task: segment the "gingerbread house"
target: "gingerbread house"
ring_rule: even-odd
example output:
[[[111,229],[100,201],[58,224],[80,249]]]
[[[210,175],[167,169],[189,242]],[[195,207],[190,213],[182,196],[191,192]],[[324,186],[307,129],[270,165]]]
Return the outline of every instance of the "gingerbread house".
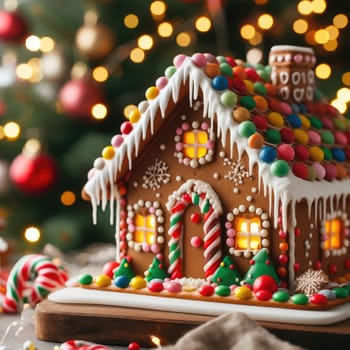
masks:
[[[229,257],[242,277],[246,274],[254,257],[262,250],[266,251],[281,282],[293,289],[296,278],[306,272],[321,271],[331,279],[340,279],[350,271],[349,222],[350,208],[350,122],[328,103],[316,86],[314,73],[315,57],[312,49],[292,46],[275,46],[270,50],[269,64],[253,66],[236,58],[196,53],[191,56],[179,55],[175,57],[173,63],[146,93],[146,98],[130,114],[128,119],[95,161],[82,195],[90,201],[93,209],[93,221],[96,222],[98,206],[105,210],[109,207],[111,224],[115,226],[116,261],[131,257],[134,272],[142,277],[157,256],[170,278],[189,278],[211,280],[222,262]]]

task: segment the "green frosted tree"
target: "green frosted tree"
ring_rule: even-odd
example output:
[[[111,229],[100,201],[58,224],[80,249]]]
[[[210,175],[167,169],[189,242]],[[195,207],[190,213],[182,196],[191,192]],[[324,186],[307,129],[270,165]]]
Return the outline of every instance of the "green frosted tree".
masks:
[[[232,285],[237,284],[241,281],[241,277],[230,256],[226,256],[220,264],[213,276],[212,280],[213,282],[218,284],[219,285],[225,285],[229,286]]]
[[[133,277],[137,276],[136,275],[133,270],[132,271],[131,265],[127,258],[123,258],[123,259],[114,274],[114,278],[118,277],[119,276],[126,276],[130,281]]]
[[[167,271],[165,270],[164,266],[163,261],[162,261],[156,257],[154,257],[154,258],[148,269],[145,273],[145,279],[148,283],[149,282],[154,279],[159,279],[163,280],[168,277]]]

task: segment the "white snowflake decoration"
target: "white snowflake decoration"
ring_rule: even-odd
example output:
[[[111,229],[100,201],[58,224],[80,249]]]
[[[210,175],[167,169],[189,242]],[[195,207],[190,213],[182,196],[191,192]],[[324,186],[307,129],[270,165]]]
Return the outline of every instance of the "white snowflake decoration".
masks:
[[[230,159],[226,158],[224,160],[224,166],[229,166],[230,168],[229,172],[224,176],[224,178],[234,182],[236,185],[240,185],[244,183],[243,182],[244,178],[248,178],[250,177],[249,173],[245,168],[240,162],[232,162]]]
[[[328,277],[322,270],[315,270],[310,268],[296,279],[295,282],[295,288],[297,292],[301,292],[310,297],[311,296],[316,293],[320,290],[329,282]]]
[[[150,189],[154,190],[159,189],[161,185],[166,184],[170,181],[170,175],[168,172],[168,168],[167,163],[163,161],[156,158],[154,164],[150,166],[146,169],[145,174],[143,177],[143,181],[142,187],[146,189],[150,188]]]

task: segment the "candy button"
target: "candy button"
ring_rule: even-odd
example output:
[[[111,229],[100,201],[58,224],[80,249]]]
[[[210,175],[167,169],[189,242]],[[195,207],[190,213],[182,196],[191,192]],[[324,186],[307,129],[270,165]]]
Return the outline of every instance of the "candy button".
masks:
[[[287,128],[283,127],[285,128],[281,128],[279,132],[280,132],[281,137],[281,141],[285,142],[283,143],[288,143],[290,144],[294,142],[295,138],[293,131],[291,129]]]
[[[217,60],[216,56],[210,53],[205,53],[204,55],[206,58],[209,64],[210,63],[214,63],[218,64],[218,60]]]
[[[234,76],[237,77],[242,80],[246,79],[246,73],[244,67],[240,66],[235,66],[233,69]]]
[[[208,77],[213,78],[216,76],[220,75],[221,72],[220,67],[218,64],[212,63],[208,63],[205,68],[204,70]]]
[[[215,294],[219,296],[224,296],[222,297],[229,296],[231,294],[231,290],[229,286],[225,285],[220,285],[215,288]]]
[[[164,73],[167,78],[170,79],[175,73],[177,69],[175,68],[177,67],[171,66],[169,67],[167,67]]]
[[[263,111],[267,110],[268,106],[267,100],[262,96],[258,95],[257,95],[253,97],[254,100],[256,105],[256,109],[262,111]]]
[[[111,278],[106,275],[101,275],[97,276],[95,280],[95,284],[100,287],[105,287],[110,285],[111,283]]]
[[[261,78],[264,82],[268,82],[270,79],[270,74],[267,70],[263,69],[258,69],[257,72],[258,76],[259,74],[260,80]]]
[[[169,292],[170,293],[180,293],[182,291],[182,287],[181,283],[174,281],[170,280],[172,281],[168,281],[164,282],[164,286],[165,290]]]
[[[246,75],[248,80],[255,82],[256,82],[260,80],[260,78],[258,74],[254,68],[248,67],[246,68],[245,69]]]
[[[245,84],[244,84],[243,80],[242,80],[238,78],[233,78],[231,82],[232,84],[232,88],[241,94],[243,94],[247,93],[247,89]]]
[[[289,104],[285,102],[280,102],[280,112],[285,115],[288,115],[292,113],[292,110]]]
[[[307,165],[303,163],[297,162],[292,165],[292,173],[296,176],[305,180],[308,179],[309,175],[309,173]]]
[[[319,145],[321,142],[321,137],[318,132],[317,132],[313,130],[310,130],[307,132],[308,134],[310,144],[315,145]]]
[[[239,124],[238,131],[239,135],[240,135],[244,137],[248,137],[255,133],[256,132],[256,128],[254,123],[253,122],[248,120],[249,121],[243,121],[243,122]]]
[[[266,85],[265,86],[267,90],[267,95],[271,97],[275,96],[277,92],[276,86],[273,84],[268,82],[264,84]]]
[[[251,94],[255,93],[254,92],[254,83],[252,81],[245,79],[243,81],[246,87],[247,91]]]
[[[332,135],[331,131],[327,130],[322,130],[321,133],[321,138],[322,142],[323,142],[330,145],[334,144],[335,139],[334,138],[333,133]]]
[[[271,299],[272,297],[272,292],[268,290],[260,290],[255,293],[255,298],[256,296],[257,300],[262,301],[267,301]]]
[[[235,67],[237,64],[236,60],[231,56],[226,56],[225,59],[226,57],[226,62],[232,66],[230,67]]]
[[[314,116],[310,116],[309,119],[312,127],[317,128],[315,129],[320,129],[324,126],[323,125],[322,121],[318,118]]]
[[[88,274],[82,274],[84,275],[80,276],[78,282],[83,285],[88,285],[92,283],[93,279],[92,275]]]
[[[346,160],[346,156],[344,151],[340,148],[333,148],[332,150],[333,158],[338,161],[341,162],[345,161]]]
[[[156,84],[157,88],[161,90],[162,89],[167,85],[168,81],[168,79],[167,78],[163,76],[164,77],[160,77],[156,80]]]
[[[326,172],[324,167],[320,164],[318,163],[314,163],[313,165],[312,163],[312,168],[314,169],[316,173],[316,177],[318,180],[322,180],[325,176]]]
[[[266,140],[271,143],[275,144],[279,144],[281,141],[281,136],[278,130],[274,129],[268,129],[265,134]]]
[[[224,92],[223,92],[220,97],[220,102],[221,100],[222,105],[228,108],[232,108],[236,105],[237,101],[237,95],[232,91],[228,90]]]
[[[335,131],[334,134],[335,139],[335,143],[342,145],[346,145],[348,142],[346,135],[343,132],[339,131]]]
[[[306,146],[302,145],[295,145],[294,149],[295,151],[295,155],[297,159],[301,161],[305,161],[309,159],[310,154],[309,150]]]
[[[124,288],[128,287],[129,283],[129,278],[127,276],[121,275],[119,276],[117,276],[114,280],[114,284],[115,286],[120,288]]]
[[[124,139],[122,135],[117,134],[112,137],[111,142],[112,146],[117,147],[118,147],[123,143]]]
[[[250,112],[244,107],[238,106],[233,112],[233,119],[238,122],[243,122],[241,121],[249,120],[250,118]]]
[[[326,296],[322,294],[315,294],[310,297],[310,301],[312,304],[319,305],[324,305],[328,303],[328,300]]]
[[[245,95],[247,96],[242,96],[239,101],[240,105],[247,108],[249,110],[251,110],[255,108],[256,107],[256,103],[254,99],[249,95]]]
[[[104,168],[105,164],[105,162],[103,158],[101,157],[97,157],[99,158],[96,158],[93,164],[94,168],[98,170],[102,170]]]
[[[348,176],[348,171],[342,164],[338,163],[336,164],[335,164],[337,171],[337,177],[338,179],[342,179]]]
[[[322,149],[322,150],[324,154],[324,160],[331,160],[333,156],[332,152],[331,151],[328,147],[322,145],[322,146],[319,147]]]
[[[139,110],[137,109],[135,109],[131,111],[128,116],[129,121],[134,124],[134,123],[138,122],[141,116],[141,114]]]
[[[333,129],[333,123],[331,119],[327,117],[323,117],[325,116],[321,117],[321,120],[324,127],[328,129]]]
[[[337,175],[337,170],[336,166],[330,163],[327,163],[323,165],[325,169],[325,179],[329,181],[336,179]]]
[[[142,289],[146,287],[147,283],[145,280],[145,279],[140,276],[134,276],[130,281],[130,287],[136,289]]]
[[[269,124],[275,127],[280,128],[283,126],[284,126],[284,120],[281,114],[277,112],[271,112],[267,115],[267,119],[269,123]]]
[[[259,82],[255,82],[254,85],[254,92],[258,94],[259,95],[265,96],[267,93],[267,89],[265,85],[263,83]]]
[[[198,67],[204,67],[207,63],[207,59],[204,54],[198,53],[196,53],[192,55],[191,60],[195,66],[196,65]]]
[[[157,280],[153,280],[149,282],[147,286],[150,291],[155,292],[161,292],[164,288],[162,281]]]
[[[321,148],[317,146],[312,146],[309,148],[310,154],[310,159],[317,162],[321,162],[324,158],[324,154]]]
[[[159,89],[155,86],[151,86],[153,87],[149,87],[146,91],[145,96],[147,100],[151,100],[157,97],[159,93]]]
[[[126,121],[121,124],[120,129],[121,133],[125,135],[129,134],[133,129],[133,126],[131,122],[130,121]]]
[[[224,90],[228,88],[228,81],[226,77],[222,75],[221,75],[214,77],[214,79],[212,80],[212,84],[215,89],[218,90]]]
[[[255,149],[259,149],[263,146],[264,142],[264,138],[260,133],[256,133],[252,135],[248,138],[248,146],[251,148]]]
[[[336,293],[337,298],[341,298],[342,299],[346,298],[349,294],[348,290],[342,287],[337,287],[332,290]]]
[[[295,156],[295,152],[292,146],[288,144],[282,144],[277,147],[277,157],[280,159],[282,159],[288,162],[289,161],[293,160]]]
[[[346,127],[346,124],[344,119],[336,118],[335,120],[334,118],[334,123],[336,128],[342,131],[345,131]]]
[[[223,74],[231,77],[232,75],[233,77],[233,71],[231,65],[227,63],[221,63],[220,66],[221,74]]]
[[[265,116],[261,115],[255,115],[252,120],[254,123],[257,129],[262,131],[266,130],[266,129],[268,125],[267,121]]]
[[[270,146],[263,146],[260,151],[259,155],[259,159],[267,163],[271,163],[276,159],[277,153],[276,149]]]
[[[308,303],[309,301],[308,297],[304,294],[299,293],[301,294],[296,294],[291,297],[293,298],[291,298],[294,304],[299,305],[304,305]]]
[[[298,115],[301,121],[302,127],[306,129],[309,129],[311,125],[311,123],[309,119],[305,116],[302,114],[300,114]]]
[[[283,177],[287,175],[289,171],[289,166],[287,162],[283,160],[275,160],[271,165],[270,170],[272,174],[273,175],[279,177]]]
[[[294,132],[294,134],[296,142],[300,143],[305,145],[308,144],[309,139],[308,135],[304,130],[300,129],[296,129],[292,132]]]
[[[179,68],[183,63],[187,57],[185,54],[178,54],[180,55],[176,55],[173,60],[173,63],[175,67]]]
[[[108,146],[104,148],[102,152],[102,157],[107,160],[109,160],[113,159],[113,158],[115,154],[114,147],[112,146]]]
[[[278,291],[273,294],[272,299],[277,302],[287,302],[289,299],[289,293],[286,291],[281,291],[283,290],[279,291]]]
[[[252,293],[251,289],[246,286],[239,286],[241,287],[236,287],[234,290],[234,294],[237,298],[242,300],[246,299],[250,299],[252,297]]]
[[[294,114],[291,114],[287,116],[287,119],[290,124],[295,128],[299,128],[303,125],[302,124],[301,120],[298,115]]]
[[[199,294],[203,296],[210,296],[214,294],[215,290],[213,286],[211,285],[202,285],[198,290]]]

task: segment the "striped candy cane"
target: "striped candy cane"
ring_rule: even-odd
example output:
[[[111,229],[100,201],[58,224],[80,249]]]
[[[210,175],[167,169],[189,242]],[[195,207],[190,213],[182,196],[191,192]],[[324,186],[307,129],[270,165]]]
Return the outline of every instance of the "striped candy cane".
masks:
[[[60,345],[59,350],[110,350],[112,349],[106,346],[93,343],[85,341],[79,340],[69,340]]]

